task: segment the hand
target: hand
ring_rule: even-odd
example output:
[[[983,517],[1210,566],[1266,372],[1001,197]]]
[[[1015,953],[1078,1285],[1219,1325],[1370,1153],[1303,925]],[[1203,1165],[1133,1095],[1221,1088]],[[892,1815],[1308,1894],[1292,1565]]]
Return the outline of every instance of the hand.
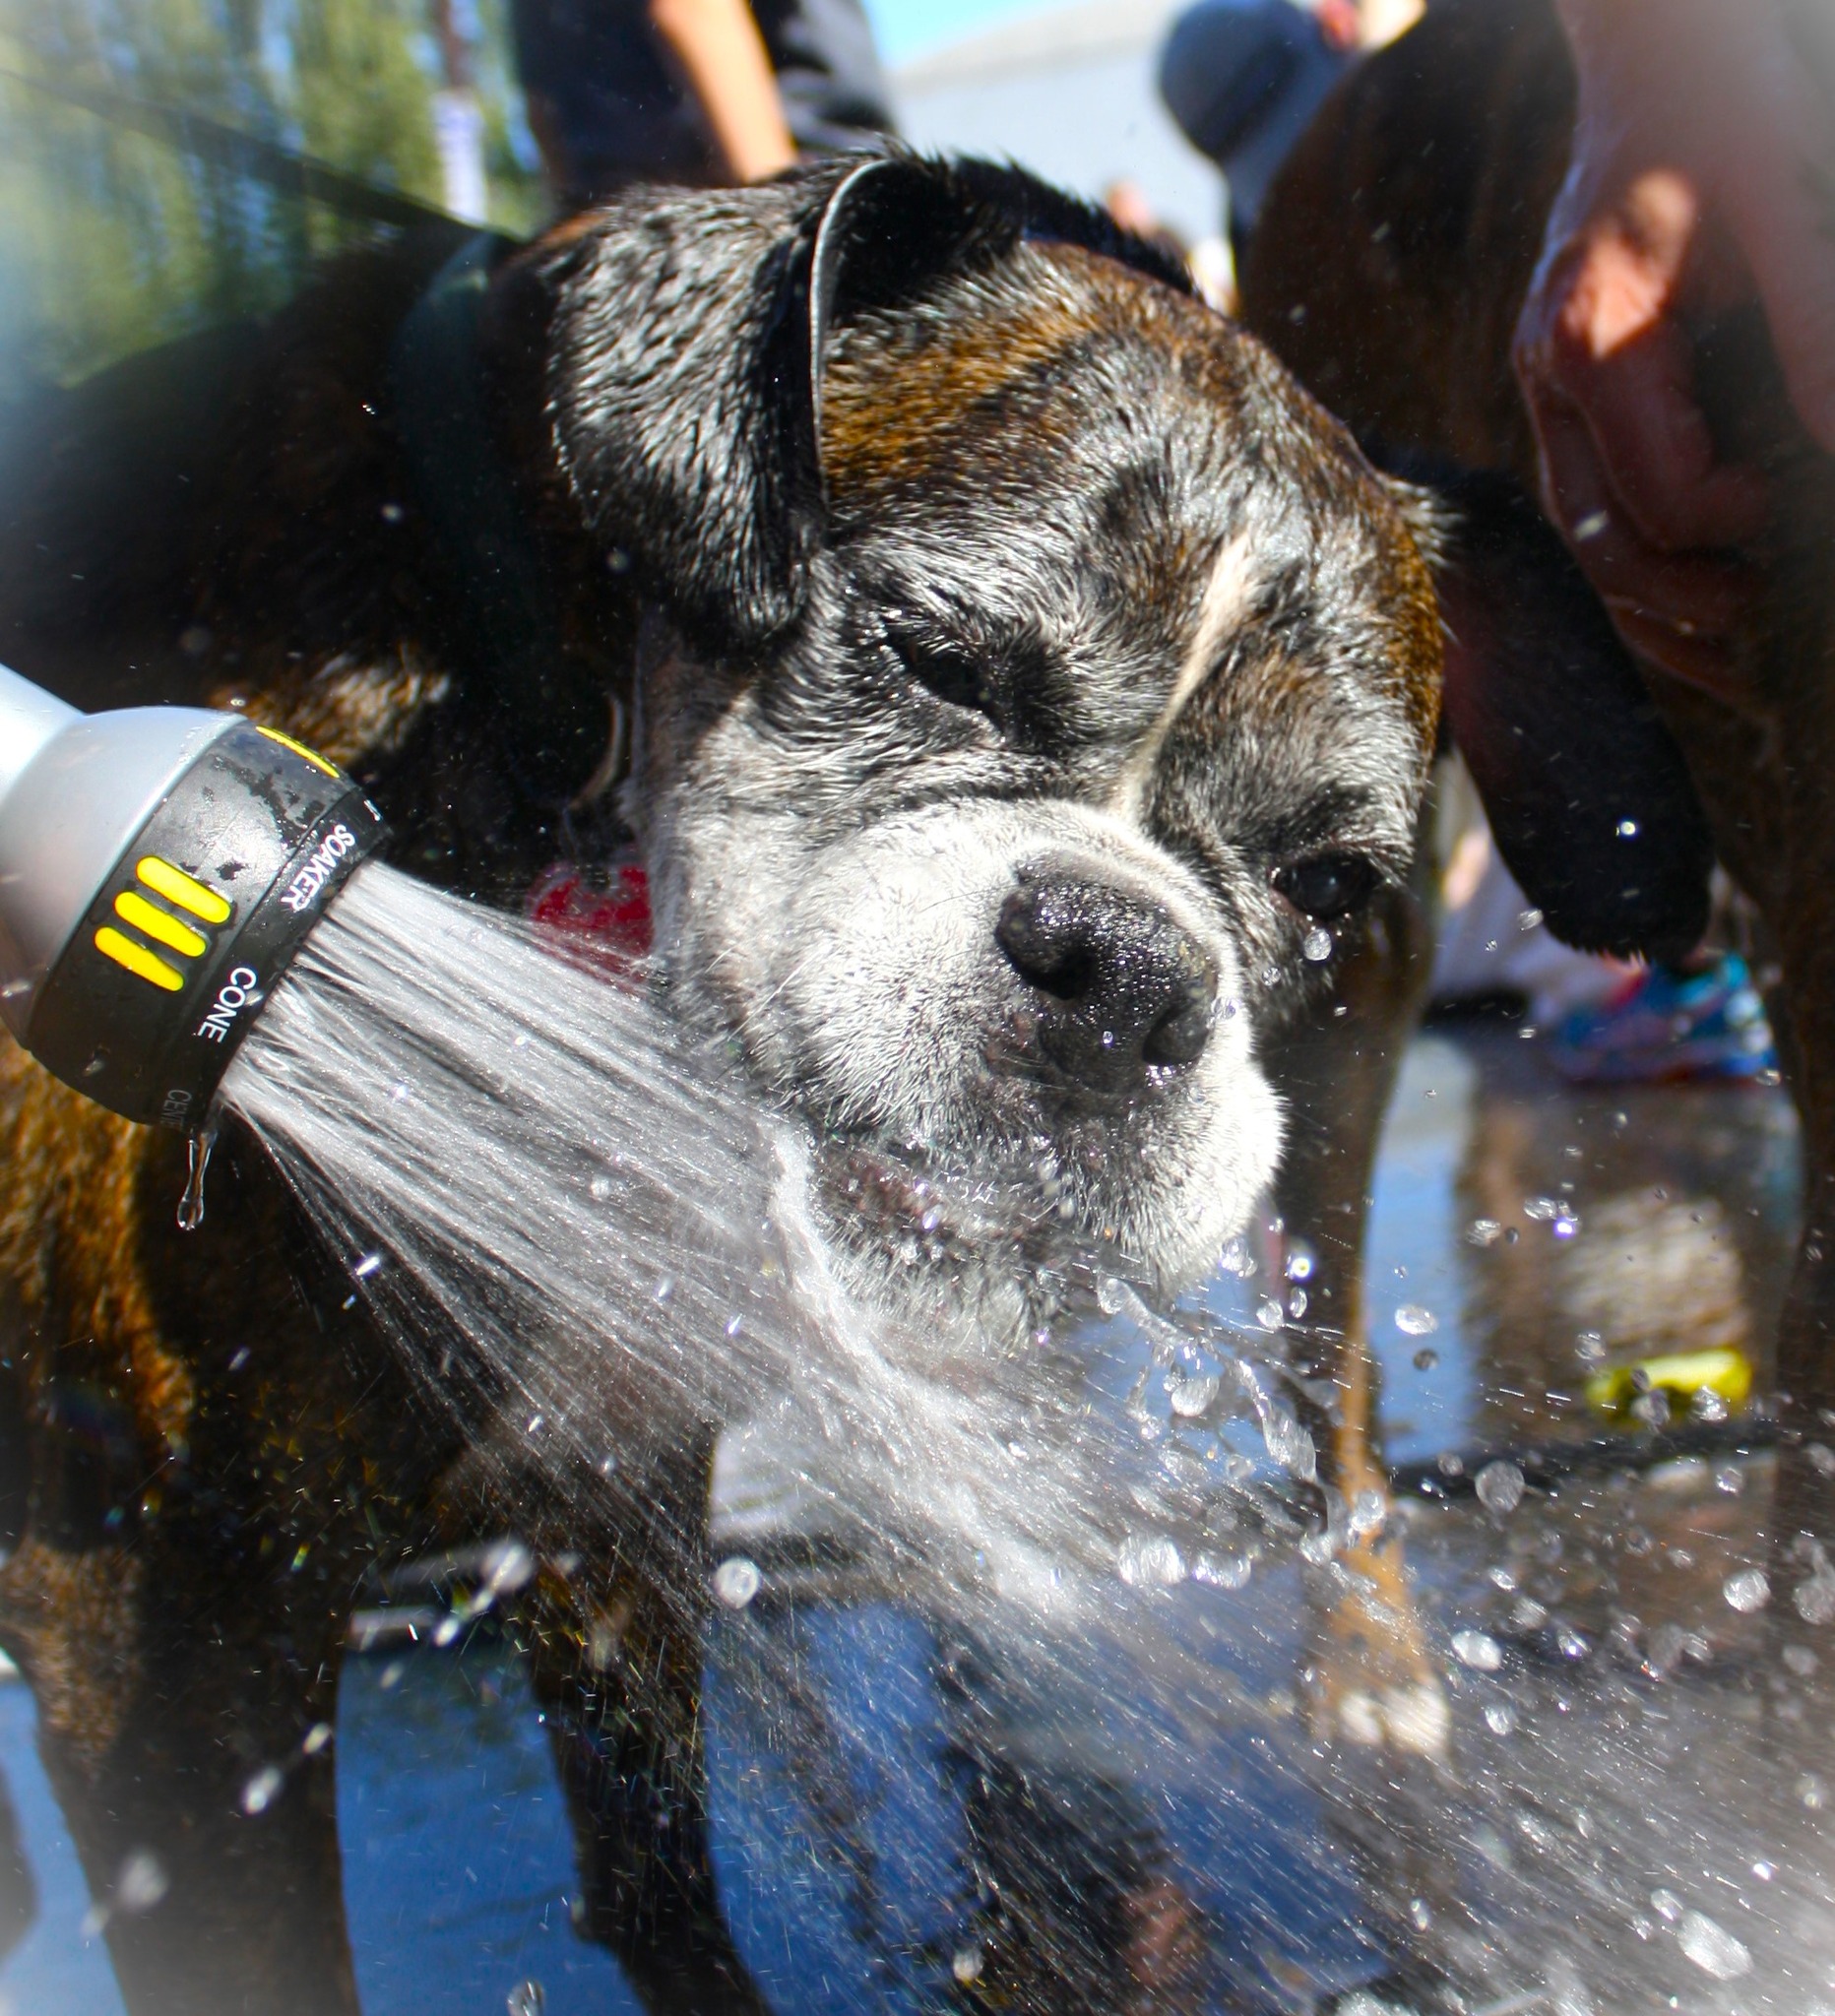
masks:
[[[1678,677],[1740,703],[1734,645],[1759,583],[1738,552],[1763,526],[1768,498],[1757,470],[1723,462],[1695,396],[1691,320],[1753,298],[1763,307],[1792,401],[1810,435],[1835,451],[1835,238],[1816,199],[1816,172],[1830,163],[1830,112],[1790,48],[1784,0],[1728,8],[1723,0],[1562,0],[1582,78],[1570,174],[1550,219],[1543,258],[1519,323],[1515,358],[1541,451],[1545,500],[1634,649]]]

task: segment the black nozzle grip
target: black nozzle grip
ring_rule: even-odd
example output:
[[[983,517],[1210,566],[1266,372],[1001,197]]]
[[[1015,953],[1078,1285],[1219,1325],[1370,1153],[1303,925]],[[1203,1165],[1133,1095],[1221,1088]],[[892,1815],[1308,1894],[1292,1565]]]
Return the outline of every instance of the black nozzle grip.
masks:
[[[200,1125],[226,1067],[292,959],[353,869],[374,851],[386,833],[382,816],[358,786],[325,760],[278,732],[240,723],[214,741],[177,783],[121,856],[40,990],[27,1032],[27,1047],[63,1081],[127,1118],[188,1131]]]

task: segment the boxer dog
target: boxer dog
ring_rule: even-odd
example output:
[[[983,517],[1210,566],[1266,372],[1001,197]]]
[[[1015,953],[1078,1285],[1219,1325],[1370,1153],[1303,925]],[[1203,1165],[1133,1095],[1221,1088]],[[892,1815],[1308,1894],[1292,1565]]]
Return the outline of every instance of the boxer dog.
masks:
[[[1163,254],[1015,170],[892,155],[734,192],[635,190],[519,249],[435,230],[347,259],[280,315],[140,357],[15,418],[0,527],[0,658],[85,707],[165,698],[235,707],[314,743],[366,781],[393,818],[397,861],[454,888],[513,902],[562,856],[586,877],[632,841],[650,877],[658,982],[682,1017],[730,1036],[763,1096],[806,1124],[820,1227],[860,1292],[1009,1335],[1050,1302],[1031,1234],[1069,1229],[1172,1289],[1202,1272],[1278,1168],[1284,1087],[1303,1108],[1311,1045],[1362,1041],[1353,999],[1405,896],[1441,705],[1440,571],[1474,610],[1526,594],[1576,675],[1537,707],[1519,769],[1492,777],[1500,823],[1520,783],[1535,895],[1574,936],[1627,950],[1688,938],[1706,856],[1671,749],[1553,537],[1481,491],[1463,504],[1378,471],[1257,341],[1205,307]],[[514,1588],[582,1858],[578,1929],[614,1946],[653,2008],[762,2008],[720,1922],[700,1810],[699,1574],[641,1505],[703,1506],[710,1435],[652,1464],[637,1499],[479,1455],[411,1406],[410,1385],[247,1142],[228,1141],[201,1231],[172,1230],[181,1147],[102,1114],[13,1051],[0,1066],[11,1553],[0,1571],[0,1635],[35,1689],[41,1737],[132,2008],[352,2011],[328,1736],[349,1606],[363,1582],[435,1545],[516,1530],[543,1567]],[[1601,849],[1586,766],[1610,728],[1647,840]]]

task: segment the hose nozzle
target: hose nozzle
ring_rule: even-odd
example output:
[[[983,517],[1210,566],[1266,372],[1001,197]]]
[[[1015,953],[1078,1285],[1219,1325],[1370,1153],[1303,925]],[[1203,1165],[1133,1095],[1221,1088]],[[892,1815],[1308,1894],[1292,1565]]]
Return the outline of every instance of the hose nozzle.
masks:
[[[297,950],[350,871],[379,845],[384,821],[359,786],[300,742],[230,714],[160,706],[85,716],[0,665],[0,1019],[30,1052],[67,1084],[125,1117],[189,1131],[199,1127],[229,1060]]]

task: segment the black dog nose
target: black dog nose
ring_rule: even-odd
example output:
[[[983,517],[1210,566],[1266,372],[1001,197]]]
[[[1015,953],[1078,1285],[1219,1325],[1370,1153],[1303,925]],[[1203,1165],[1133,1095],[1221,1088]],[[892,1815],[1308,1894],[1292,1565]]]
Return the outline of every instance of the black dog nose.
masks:
[[[1217,987],[1217,969],[1192,937],[1157,903],[1112,884],[1050,876],[1026,879],[1003,905],[993,935],[1007,961],[1043,1000],[1037,1040],[1044,1054],[1077,1082],[1103,1091],[1127,1091],[1151,1066],[1187,1067],[1202,1054],[1210,1034]]]

